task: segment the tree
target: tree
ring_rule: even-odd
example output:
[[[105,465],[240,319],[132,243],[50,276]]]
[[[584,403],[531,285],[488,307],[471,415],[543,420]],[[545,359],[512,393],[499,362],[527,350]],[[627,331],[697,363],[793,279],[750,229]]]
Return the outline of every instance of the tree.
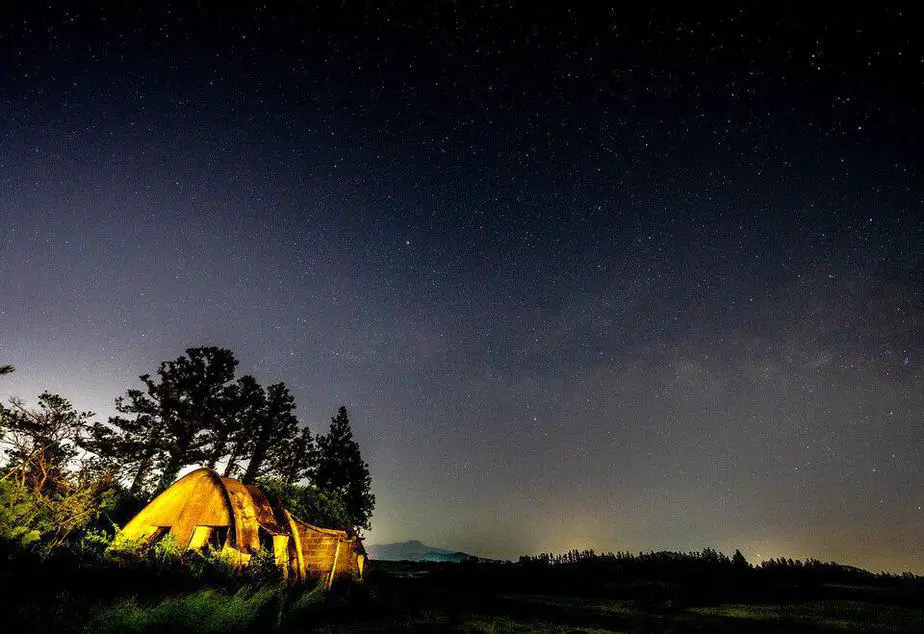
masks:
[[[314,440],[307,426],[301,429],[300,433],[281,446],[276,454],[272,470],[287,485],[293,485],[306,478],[313,480],[313,476],[316,469],[317,451]]]
[[[4,375],[12,373],[14,371],[14,367],[11,365],[4,365],[0,366],[0,375]]]
[[[731,561],[734,567],[738,569],[745,569],[750,568],[750,565],[740,550],[736,549]]]
[[[244,433],[250,436],[250,460],[247,468],[242,477],[242,483],[253,484],[260,475],[266,474],[269,468],[277,463],[277,458],[297,435],[298,421],[293,413],[296,407],[294,398],[283,382],[267,387],[265,407],[262,412],[253,419],[253,426],[249,429],[245,428]]]
[[[58,395],[45,392],[39,396],[37,409],[30,409],[19,399],[11,399],[12,408],[7,410],[3,420],[4,432],[3,443],[7,460],[3,479],[9,478],[36,495],[65,485],[69,472],[76,468],[76,458],[79,453],[78,444],[88,431],[93,413],[76,411],[68,400]]]
[[[214,441],[225,424],[233,403],[233,379],[237,362],[230,350],[214,347],[187,348],[186,354],[173,361],[160,363],[156,379],[147,374],[140,377],[147,391],[131,389],[115,402],[119,413],[129,415],[110,418],[108,429],[96,426],[89,447],[105,459],[130,466],[133,470],[132,489],[136,492],[153,480],[153,470],[159,466],[161,472],[155,490],[163,490],[174,481],[182,468],[194,464],[208,463],[214,456]]]
[[[341,406],[332,421],[328,434],[317,437],[318,459],[313,481],[320,489],[336,493],[345,504],[353,526],[367,529],[371,526],[370,521],[376,498],[371,492],[371,478],[367,463],[363,461],[359,447],[352,434],[346,408]]]
[[[158,435],[162,431],[156,420],[159,408],[139,390],[129,390],[126,397],[116,398],[116,410],[131,417],[119,416],[111,417],[107,424],[95,423],[91,429],[88,438],[83,441],[82,446],[95,454],[100,465],[129,475],[131,479],[129,491],[135,497],[154,487],[155,464],[162,461],[163,451]]]
[[[0,483],[0,496],[3,508],[0,512],[0,538],[27,544],[41,540],[50,547],[59,544],[98,515],[102,500],[111,493],[115,481],[113,472],[96,470],[79,460],[81,442],[89,432],[91,412],[77,412],[66,398],[46,392],[39,397],[38,407],[29,409],[21,400],[12,399],[12,408],[4,410],[3,425],[4,429],[3,446],[7,461]]]
[[[246,375],[227,387],[222,404],[224,409],[212,422],[211,427],[205,429],[207,450],[205,466],[214,470],[218,463],[228,457],[226,469],[234,469],[238,455],[233,455],[238,448],[243,430],[252,424],[253,419],[265,406],[265,392],[252,376]]]
[[[266,409],[266,392],[253,377],[246,375],[237,380],[232,392],[232,397],[235,403],[231,416],[231,432],[227,439],[228,454],[223,475],[228,478],[238,475],[240,471],[239,462],[248,455],[251,442],[251,432]]]

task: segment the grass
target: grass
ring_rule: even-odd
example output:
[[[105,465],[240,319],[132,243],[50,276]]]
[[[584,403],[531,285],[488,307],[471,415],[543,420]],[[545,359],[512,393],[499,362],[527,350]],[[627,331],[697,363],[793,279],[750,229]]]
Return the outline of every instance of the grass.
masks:
[[[203,577],[197,585],[177,586],[174,578],[136,577],[135,585],[114,585],[121,577],[108,578],[106,570],[77,582],[63,578],[55,589],[34,585],[26,603],[19,602],[9,631],[105,633],[212,632],[282,632],[291,634],[313,632],[516,632],[755,632],[856,633],[879,632],[924,632],[924,606],[920,597],[899,586],[824,586],[808,594],[735,598],[729,595],[684,594],[680,585],[633,582],[598,586],[595,593],[563,583],[520,587],[503,576],[504,568],[401,564],[372,566],[366,581],[357,585],[343,585],[328,593],[318,588],[287,588],[279,583],[249,581],[242,587],[216,584]],[[111,579],[104,593],[94,585],[101,579]]]
[[[201,632],[205,634],[225,632],[232,633],[257,631],[267,625],[275,626],[280,605],[280,592],[273,589],[253,590],[246,588],[230,594],[210,589],[205,589],[189,593],[169,596],[152,602],[141,602],[132,596],[98,608],[84,628],[84,632],[105,634],[112,633]]]
[[[742,621],[773,623],[786,626],[793,630],[816,628],[826,631],[857,632],[924,632],[924,611],[912,608],[881,605],[852,601],[817,601],[813,602],[774,605],[746,605],[736,604],[708,607],[692,608],[690,612],[699,616],[720,617]]]
[[[658,611],[636,602],[571,600],[540,596],[505,597],[500,605],[484,605],[485,609],[459,612],[438,606],[396,619],[358,619],[345,622],[302,624],[303,629],[289,630],[332,633],[347,632],[455,632],[462,633],[575,632],[584,633],[627,632],[702,632],[811,633],[924,632],[921,609],[889,607],[850,602],[829,601],[792,604],[751,605],[731,604]]]

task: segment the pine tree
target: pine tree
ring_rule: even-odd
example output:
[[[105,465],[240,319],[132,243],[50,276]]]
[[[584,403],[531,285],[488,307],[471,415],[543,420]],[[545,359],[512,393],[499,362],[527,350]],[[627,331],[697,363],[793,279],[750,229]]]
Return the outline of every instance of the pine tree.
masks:
[[[734,567],[738,569],[743,569],[750,568],[750,565],[740,550],[736,549],[731,561]]]
[[[329,434],[317,437],[318,461],[314,476],[314,482],[320,489],[330,491],[339,495],[344,502],[353,525],[358,528],[370,528],[370,521],[376,498],[371,492],[371,478],[367,463],[363,461],[359,447],[352,434],[346,408],[341,405],[336,417],[332,418]]]

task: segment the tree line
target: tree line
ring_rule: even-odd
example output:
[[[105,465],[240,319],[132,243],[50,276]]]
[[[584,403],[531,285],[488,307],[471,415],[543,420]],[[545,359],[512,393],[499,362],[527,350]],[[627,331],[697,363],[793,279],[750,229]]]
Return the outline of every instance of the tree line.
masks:
[[[774,586],[806,587],[830,584],[883,586],[905,584],[924,590],[924,577],[909,573],[873,573],[857,567],[813,558],[802,560],[781,557],[764,560],[752,565],[738,549],[731,557],[712,548],[706,548],[700,551],[684,552],[660,551],[642,552],[635,554],[628,552],[596,552],[592,550],[573,550],[559,554],[522,555],[515,566],[524,578],[532,582],[540,578],[544,582],[554,579],[560,582],[567,579],[569,584],[599,584],[603,579],[607,582],[650,580],[670,580],[693,587],[703,586],[721,589],[727,595],[731,586],[735,591]]]
[[[17,486],[17,495],[28,494],[35,505],[55,512],[43,514],[49,524],[92,514],[116,494],[134,501],[135,508],[172,484],[184,469],[201,466],[217,470],[220,474],[271,490],[307,521],[334,523],[351,530],[369,529],[374,504],[369,469],[353,436],[346,407],[339,407],[327,433],[315,436],[297,417],[295,399],[284,382],[262,387],[252,375],[235,376],[238,363],[231,351],[217,347],[196,347],[174,360],[161,362],[155,373],[139,376],[144,388],[131,388],[114,400],[117,414],[104,422],[95,420],[93,413],[76,411],[68,399],[46,392],[39,397],[37,407],[31,408],[17,398],[7,406],[0,405],[0,436],[5,462],[0,478]],[[0,375],[12,372],[12,366],[0,366]]]

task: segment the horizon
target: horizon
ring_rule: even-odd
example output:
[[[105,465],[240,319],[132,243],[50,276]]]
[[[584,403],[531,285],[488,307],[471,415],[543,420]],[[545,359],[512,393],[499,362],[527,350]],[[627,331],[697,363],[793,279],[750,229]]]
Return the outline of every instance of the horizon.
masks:
[[[295,397],[300,423],[321,434],[340,405],[346,405],[377,499],[369,539],[384,543],[410,538],[492,558],[571,550],[741,550],[747,558],[810,557],[869,569],[924,573],[924,362],[924,46],[905,10],[886,4],[830,11],[759,1],[738,8],[562,6],[345,3],[338,7],[234,7],[71,7],[29,3],[15,8],[2,33],[0,168],[0,361],[17,369],[0,380],[0,401],[16,395],[32,404],[46,388],[107,419],[118,396],[191,346],[227,347],[262,385],[284,381]]]
[[[763,553],[757,553],[752,557],[746,550],[739,547],[722,548],[711,545],[689,548],[663,547],[628,548],[622,547],[617,548],[588,546],[554,551],[544,551],[522,552],[512,557],[498,556],[492,557],[479,552],[474,552],[438,545],[428,544],[426,540],[412,539],[386,543],[372,543],[364,538],[364,545],[368,548],[414,543],[420,543],[427,548],[454,553],[459,552],[481,558],[501,561],[516,562],[521,556],[558,555],[574,550],[580,551],[591,550],[600,555],[611,553],[627,553],[631,555],[662,552],[689,554],[700,552],[710,548],[729,557],[737,550],[741,552],[750,564],[759,566],[762,562],[782,558],[802,561],[813,560],[866,570],[875,574],[883,573],[892,574],[909,573],[924,577],[922,571],[903,568],[880,568],[865,566],[855,562],[845,561],[810,553],[799,556],[786,552],[781,552],[770,555]]]
[[[378,537],[375,528],[375,515],[373,515],[373,529],[363,534],[365,544],[372,546],[412,542],[416,541],[431,547],[493,559],[515,561],[522,555],[556,554],[574,550],[593,550],[599,553],[610,552],[697,552],[709,547],[728,555],[738,549],[753,564],[781,557],[801,560],[814,559],[858,567],[875,573],[882,572],[897,573],[910,572],[924,576],[924,565],[920,568],[902,567],[901,559],[877,558],[873,552],[866,559],[862,555],[852,560],[834,556],[835,550],[810,551],[806,548],[788,550],[784,544],[775,545],[769,540],[761,544],[709,543],[699,543],[692,541],[687,544],[659,544],[644,542],[611,545],[588,542],[570,542],[568,546],[517,550],[516,548],[503,550],[493,549],[488,543],[462,539],[448,543],[441,542],[438,537],[431,539],[414,536],[375,541]],[[95,411],[98,421],[116,413],[114,407],[110,407],[106,416],[102,416],[99,411],[83,407],[81,403],[71,399],[76,409],[83,411]],[[200,467],[190,466],[180,471],[179,478]],[[313,432],[322,433],[326,426],[311,426]],[[3,400],[7,402],[9,396],[22,396],[9,390]],[[3,377],[7,384],[18,372]],[[36,400],[25,398],[27,404]],[[373,492],[377,488],[373,478]],[[457,549],[453,544],[463,544]]]

